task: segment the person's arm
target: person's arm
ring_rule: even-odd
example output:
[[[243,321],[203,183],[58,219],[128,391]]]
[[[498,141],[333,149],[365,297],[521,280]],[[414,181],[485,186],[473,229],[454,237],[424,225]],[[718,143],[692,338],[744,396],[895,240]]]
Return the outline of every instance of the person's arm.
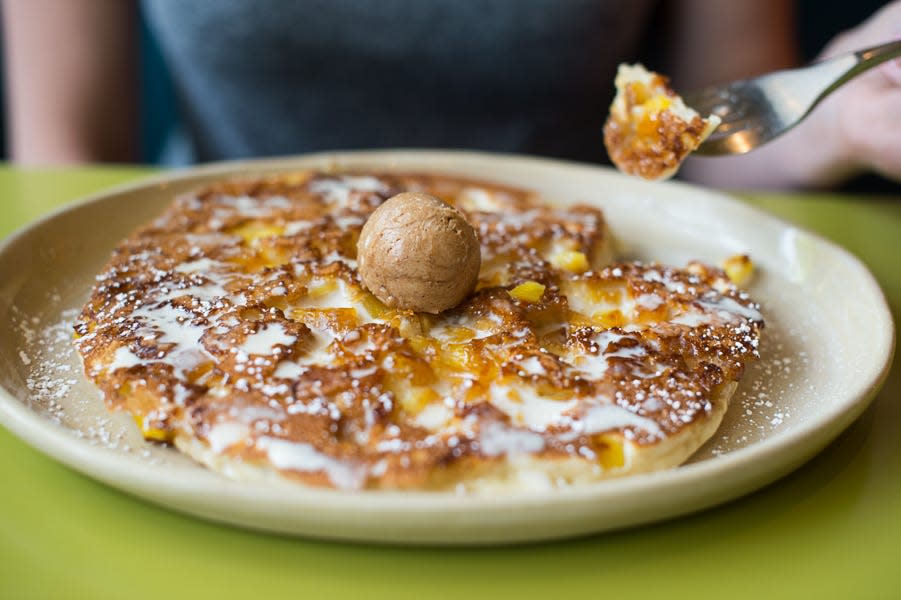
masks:
[[[825,100],[806,120],[776,140],[745,155],[732,157],[692,158],[684,166],[683,175],[688,179],[720,187],[745,188],[813,188],[834,186],[859,173],[871,170],[901,182],[901,60],[895,60],[859,77]],[[901,38],[901,1],[897,0],[884,7],[860,26],[835,38],[824,51],[821,59]]]
[[[131,0],[4,0],[2,5],[9,150],[14,161],[31,164],[53,164],[83,162],[131,161],[137,157],[138,119],[137,100],[138,96],[136,6]]]

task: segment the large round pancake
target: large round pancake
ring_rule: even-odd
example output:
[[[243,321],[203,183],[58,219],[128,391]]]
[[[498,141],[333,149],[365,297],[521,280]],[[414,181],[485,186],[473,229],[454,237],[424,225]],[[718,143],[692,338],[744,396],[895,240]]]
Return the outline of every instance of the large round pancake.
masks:
[[[587,207],[551,208],[524,191],[465,179],[411,174],[298,173],[264,180],[220,183],[180,198],[167,213],[122,243],[104,272],[76,328],[87,372],[100,385],[111,408],[135,414],[148,437],[174,440],[181,449],[223,473],[253,479],[271,471],[306,484],[347,488],[491,489],[569,485],[680,465],[714,432],[746,363],[754,358],[762,319],[753,304],[719,270],[694,263],[683,269],[628,262],[601,268],[610,255],[610,237],[600,211]],[[463,208],[479,230],[484,258],[478,292],[457,309],[436,318],[387,309],[364,290],[356,277],[353,242],[366,215],[391,193],[421,188]]]

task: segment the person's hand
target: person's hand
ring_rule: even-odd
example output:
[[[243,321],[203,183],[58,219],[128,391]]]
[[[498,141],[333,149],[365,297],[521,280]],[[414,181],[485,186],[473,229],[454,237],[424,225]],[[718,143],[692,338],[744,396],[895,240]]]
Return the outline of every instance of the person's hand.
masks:
[[[810,118],[818,127],[825,129],[822,140],[831,151],[836,162],[835,173],[852,174],[866,170],[871,170],[901,182],[901,59],[894,59],[851,81],[826,101]],[[829,43],[820,58],[827,58],[895,40],[901,40],[901,0],[897,0],[888,4],[859,26],[838,36]]]

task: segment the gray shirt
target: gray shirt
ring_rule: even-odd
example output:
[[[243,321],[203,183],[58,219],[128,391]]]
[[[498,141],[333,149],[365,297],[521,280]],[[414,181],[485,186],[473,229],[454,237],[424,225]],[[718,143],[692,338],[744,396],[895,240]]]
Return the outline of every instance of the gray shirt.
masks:
[[[632,59],[655,2],[642,0],[145,0],[142,6],[151,32],[156,36],[179,99],[182,118],[193,149],[193,159],[200,161],[354,148],[405,147],[465,148],[520,152],[598,162],[604,158],[601,130],[613,89],[612,82],[617,62]]]

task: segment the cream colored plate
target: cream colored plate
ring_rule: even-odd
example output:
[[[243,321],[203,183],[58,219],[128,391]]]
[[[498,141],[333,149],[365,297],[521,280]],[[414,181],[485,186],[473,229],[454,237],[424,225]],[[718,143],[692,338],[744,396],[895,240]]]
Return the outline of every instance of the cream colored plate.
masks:
[[[893,325],[886,303],[874,279],[859,261],[831,243],[761,213],[724,195],[677,183],[648,183],[601,168],[512,156],[428,151],[390,151],[317,155],[286,159],[213,165],[159,177],[108,192],[57,212],[6,240],[0,251],[0,322],[7,333],[0,341],[0,422],[36,448],[90,476],[153,502],[209,519],[278,532],[343,539],[411,543],[496,543],[554,538],[607,530],[697,511],[757,489],[802,464],[842,431],[866,406],[886,374],[893,349]],[[626,256],[677,264],[693,258],[716,262],[735,253],[750,253],[760,271],[751,288],[767,319],[760,363],[747,373],[719,432],[687,465],[674,470],[604,482],[582,488],[479,498],[430,493],[339,492],[272,483],[238,483],[201,468],[173,450],[144,442],[128,416],[106,414],[97,391],[85,379],[71,343],[71,322],[114,245],[134,228],[154,216],[178,193],[220,178],[335,166],[359,169],[422,170],[470,176],[527,187],[559,203],[584,202],[603,207]]]

